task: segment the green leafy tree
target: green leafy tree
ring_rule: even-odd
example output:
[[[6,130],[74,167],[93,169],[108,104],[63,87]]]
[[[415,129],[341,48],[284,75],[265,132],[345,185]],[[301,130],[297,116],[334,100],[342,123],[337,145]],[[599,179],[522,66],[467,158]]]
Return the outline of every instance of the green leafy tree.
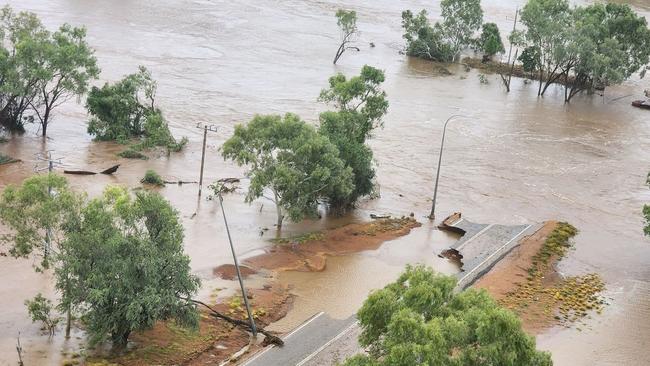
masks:
[[[88,124],[88,133],[94,136],[99,140],[119,141],[123,142],[134,137],[139,137],[145,134],[145,119],[151,114],[155,113],[155,96],[157,85],[150,73],[145,67],[140,66],[138,72],[126,76],[121,80],[113,84],[106,83],[102,88],[93,87],[88,94],[86,105],[91,118]]]
[[[264,197],[275,203],[277,210],[277,226],[281,227],[286,213],[293,221],[317,215],[318,204],[323,197],[338,196],[345,197],[351,193],[353,186],[351,169],[340,159],[338,150],[327,138],[316,133],[315,129],[293,114],[287,114],[283,117],[278,115],[257,115],[246,125],[239,125],[235,127],[234,135],[225,142],[222,148],[222,156],[248,168],[247,176],[251,179],[246,199],[249,203],[258,198]],[[265,195],[265,191],[270,191],[270,196]]]
[[[422,266],[408,267],[396,282],[387,285],[384,289],[371,293],[357,314],[362,330],[358,342],[368,350],[368,354],[354,356],[345,362],[345,366],[380,365],[402,366],[421,365],[464,365],[543,366],[552,365],[550,354],[536,350],[534,338],[522,331],[520,320],[510,311],[501,307],[483,290],[468,290],[458,293],[454,291],[456,283],[454,278],[434,273],[432,269]]]
[[[406,50],[408,55],[444,62],[452,62],[456,61],[462,50],[474,44],[473,36],[481,27],[483,15],[479,0],[442,0],[441,7],[443,20],[432,25],[427,18],[427,13],[424,9],[416,15],[409,10],[402,11],[402,26],[406,32],[403,36],[407,42]]]
[[[0,45],[0,125],[11,131],[23,132],[25,123],[31,122],[33,118],[27,111],[32,101],[37,98],[38,92],[37,87],[42,77],[39,73],[37,68],[33,67],[33,60],[38,56],[38,52],[46,46],[50,36],[49,32],[44,28],[41,22],[35,14],[26,12],[15,13],[9,6],[4,6],[0,12],[0,37],[2,41]]]
[[[329,88],[322,91],[319,100],[332,104],[338,110],[321,113],[320,119],[319,133],[327,137],[338,148],[341,158],[347,167],[352,168],[354,187],[351,194],[344,192],[333,191],[327,198],[331,207],[340,210],[353,205],[360,197],[370,194],[374,187],[373,180],[375,173],[372,164],[372,151],[366,144],[366,140],[372,136],[372,132],[377,128],[383,126],[383,118],[387,111],[388,105],[386,94],[380,87],[385,79],[383,71],[366,65],[362,69],[360,75],[347,79],[343,74],[337,74],[329,79]]]
[[[44,330],[47,330],[50,337],[55,334],[56,328],[61,319],[53,314],[53,310],[52,301],[44,297],[39,292],[33,299],[24,301],[32,322],[42,322]]]
[[[411,56],[432,60],[449,62],[453,60],[454,55],[450,45],[444,41],[444,37],[441,25],[437,22],[433,27],[428,19],[426,10],[422,10],[416,15],[409,10],[402,11],[402,26],[405,31],[403,38],[407,41],[406,49],[406,53]]]
[[[589,6],[576,8],[574,12],[574,27],[567,45],[564,50],[565,54],[564,74],[565,80],[565,101],[569,102],[579,92],[621,83],[635,73],[643,69],[650,60],[650,29],[645,18],[636,14],[628,5],[610,4],[595,4]],[[573,78],[569,79],[569,72],[573,73]]]
[[[81,210],[81,217],[69,231],[65,245],[68,249],[62,259],[63,265],[57,272],[57,286],[65,286],[67,281],[73,289],[65,300],[83,310],[81,320],[85,323],[91,345],[110,338],[116,348],[124,348],[132,331],[150,329],[159,320],[175,319],[179,324],[194,326],[198,325],[198,313],[189,298],[196,293],[200,285],[199,279],[190,273],[190,258],[183,253],[183,230],[178,213],[160,194],[149,192],[137,192],[134,197],[124,188],[108,187],[102,196],[91,201]]]
[[[505,50],[500,34],[498,27],[495,23],[485,23],[482,27],[482,32],[478,41],[480,50],[487,56],[491,57],[499,53],[505,52]]]
[[[572,19],[573,15],[567,0],[529,0],[521,11],[521,21],[527,27],[526,34],[526,41],[535,50],[535,54],[529,53],[529,56],[536,56],[539,74],[539,80],[538,95],[543,95],[549,86],[560,78],[563,74],[563,66],[567,63],[565,47],[571,33]]]
[[[442,0],[440,6],[443,19],[442,25],[443,33],[449,45],[453,55],[453,62],[457,59],[463,49],[473,44],[473,36],[480,28],[483,21],[483,12],[480,4],[480,0]]]
[[[522,64],[524,71],[529,72],[535,72],[539,70],[541,66],[540,55],[539,49],[534,46],[529,46],[524,49],[518,59]]]
[[[157,85],[150,72],[141,65],[138,72],[126,76],[121,80],[113,84],[106,83],[102,88],[93,87],[89,93],[86,103],[87,110],[91,116],[88,126],[88,133],[95,136],[96,140],[125,142],[135,138],[141,138],[140,142],[130,148],[135,151],[161,146],[171,151],[180,151],[187,142],[186,137],[177,142],[172,135],[160,109],[156,107],[155,100]]]
[[[70,188],[65,178],[54,174],[29,177],[18,187],[11,185],[5,188],[0,199],[0,221],[9,229],[9,233],[0,237],[0,243],[9,246],[9,253],[16,258],[26,258],[32,256],[42,259],[34,268],[39,272],[53,267],[55,271],[62,267],[62,257],[66,255],[67,248],[64,244],[71,224],[78,221],[79,212],[84,203],[85,199],[84,195],[75,194]],[[67,314],[66,331],[66,338],[70,333],[72,307],[68,302],[62,301],[59,305],[59,309]],[[64,299],[68,297],[68,293],[71,289],[68,277],[62,275],[60,289]]]
[[[359,48],[350,44],[355,41],[355,39],[359,33],[356,22],[357,22],[357,16],[355,11],[350,10],[338,9],[335,15],[337,19],[337,24],[340,30],[341,36],[341,42],[339,47],[337,50],[333,63],[336,64],[339,59],[347,49],[352,49],[359,51]]]
[[[51,121],[53,110],[68,100],[74,97],[79,97],[87,92],[90,81],[97,78],[100,71],[97,66],[94,51],[85,41],[86,33],[85,28],[73,27],[66,23],[50,36],[50,40],[32,53],[35,57],[31,60],[30,67],[35,68],[40,76],[37,86],[38,93],[37,98],[31,99],[30,104],[41,127],[42,136],[46,136],[48,127]]]

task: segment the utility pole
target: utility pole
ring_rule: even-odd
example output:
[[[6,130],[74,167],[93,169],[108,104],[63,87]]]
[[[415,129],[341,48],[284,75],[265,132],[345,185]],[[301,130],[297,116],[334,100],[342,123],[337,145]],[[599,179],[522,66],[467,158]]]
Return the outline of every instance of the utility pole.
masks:
[[[447,125],[451,120],[460,117],[467,117],[462,115],[451,115],[446,121],[443,127],[443,131],[440,149],[438,165],[437,170],[433,197],[432,202],[432,206],[431,211],[429,217],[430,221],[435,219],[435,210],[437,194],[438,184],[440,172],[442,157],[444,145],[446,131]]]
[[[239,282],[246,308],[251,328],[253,334],[253,338],[257,336],[257,329],[252,315],[251,310],[243,281],[241,274],[239,265],[233,245],[229,228],[227,221],[223,204],[223,199],[221,193],[222,192],[218,192],[218,197],[228,238]]]
[[[57,157],[56,162],[52,157],[52,150],[48,150],[45,155],[41,154],[37,154],[37,160],[47,162],[47,168],[40,168],[37,164],[34,169],[36,173],[47,169],[48,175],[52,174],[55,164],[57,165],[61,165],[61,159]],[[47,259],[51,250],[51,228],[47,227],[45,235],[46,234],[44,246],[44,257]],[[52,188],[48,181],[48,195],[51,199],[52,193]]]
[[[518,52],[518,48],[515,53],[514,58],[511,66],[511,60],[513,43],[511,38],[509,43],[510,43],[508,55],[508,67],[510,68],[509,72],[508,77],[504,77],[502,73],[499,74],[508,92],[510,91],[510,87],[512,75],[514,69],[514,65],[517,58]],[[515,15],[513,25],[513,29],[511,35],[515,34],[518,17],[518,6],[515,12]]]
[[[199,187],[198,196],[201,198],[204,167],[205,155],[207,135],[207,131],[217,132],[218,128],[213,125],[207,126],[209,125],[204,125],[201,127],[201,123],[197,123],[197,128],[204,128],[203,129],[203,136],[202,151],[200,171]]]

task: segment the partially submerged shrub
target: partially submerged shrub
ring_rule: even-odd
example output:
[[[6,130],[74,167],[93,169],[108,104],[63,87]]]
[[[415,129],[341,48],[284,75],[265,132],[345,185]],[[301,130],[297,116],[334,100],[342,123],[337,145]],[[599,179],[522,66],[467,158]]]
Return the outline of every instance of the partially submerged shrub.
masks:
[[[144,176],[141,181],[141,183],[149,184],[157,186],[164,186],[165,184],[162,178],[158,173],[153,170],[147,170]]]
[[[123,158],[131,159],[135,159],[148,160],[148,157],[140,152],[135,150],[132,148],[128,148],[128,149],[121,152],[117,155]]]
[[[44,297],[39,293],[31,300],[26,300],[25,303],[32,322],[41,322],[44,330],[47,330],[50,336],[54,335],[57,326],[61,319],[52,314],[52,302]]]

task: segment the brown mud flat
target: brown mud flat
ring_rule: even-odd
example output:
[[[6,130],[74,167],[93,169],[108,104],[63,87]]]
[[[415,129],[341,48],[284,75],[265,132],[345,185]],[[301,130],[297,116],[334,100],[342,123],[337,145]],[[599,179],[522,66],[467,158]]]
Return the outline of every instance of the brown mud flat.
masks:
[[[235,280],[237,277],[236,267],[232,264],[224,264],[213,269],[213,275],[222,279],[229,280]],[[246,266],[240,265],[240,273],[244,279],[252,275],[257,273],[257,271],[251,268]]]
[[[199,330],[186,329],[177,325],[173,322],[159,322],[150,330],[135,333],[130,337],[133,347],[123,355],[98,358],[89,357],[84,364],[92,366],[120,365],[125,366],[166,365],[184,365],[188,366],[213,365],[226,361],[234,354],[249,344],[250,337],[249,333],[223,320],[212,317],[204,309],[200,309]],[[287,288],[274,285],[269,285],[262,289],[247,289],[257,327],[263,327],[284,317],[291,307],[293,299]],[[237,319],[246,320],[246,310],[238,295],[212,307],[217,311]]]
[[[277,245],[270,249],[267,253],[245,260],[246,265],[256,270],[263,269],[285,271],[322,271],[326,268],[327,256],[337,256],[369,250],[377,249],[385,242],[407,234],[414,228],[422,225],[411,217],[377,219],[369,223],[351,224],[341,227],[292,239],[281,239]]]
[[[555,266],[570,247],[569,240],[576,232],[574,228],[567,224],[549,220],[535,233],[527,237],[485,275],[475,283],[473,287],[485,289],[502,305],[517,313],[522,321],[523,328],[530,334],[537,334],[550,327],[557,325],[567,326],[589,315],[589,312],[594,311],[600,314],[604,302],[599,294],[605,287],[598,274],[562,278],[557,272]]]

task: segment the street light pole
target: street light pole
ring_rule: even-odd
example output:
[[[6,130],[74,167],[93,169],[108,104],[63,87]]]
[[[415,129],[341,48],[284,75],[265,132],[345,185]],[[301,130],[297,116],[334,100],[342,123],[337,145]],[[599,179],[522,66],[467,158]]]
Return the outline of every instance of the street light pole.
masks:
[[[441,164],[444,145],[446,131],[447,125],[452,119],[459,117],[466,117],[462,115],[451,115],[446,121],[443,127],[443,131],[440,149],[438,165],[437,170],[433,196],[432,205],[431,211],[429,217],[430,221],[435,219],[435,210],[437,193]]]
[[[250,324],[253,335],[253,337],[257,337],[257,330],[254,319],[252,314],[247,295],[241,275],[239,264],[236,255],[232,241],[231,236],[224,209],[223,203],[223,199],[221,194],[219,191],[218,196],[224,221],[231,250],[242,294]]]

